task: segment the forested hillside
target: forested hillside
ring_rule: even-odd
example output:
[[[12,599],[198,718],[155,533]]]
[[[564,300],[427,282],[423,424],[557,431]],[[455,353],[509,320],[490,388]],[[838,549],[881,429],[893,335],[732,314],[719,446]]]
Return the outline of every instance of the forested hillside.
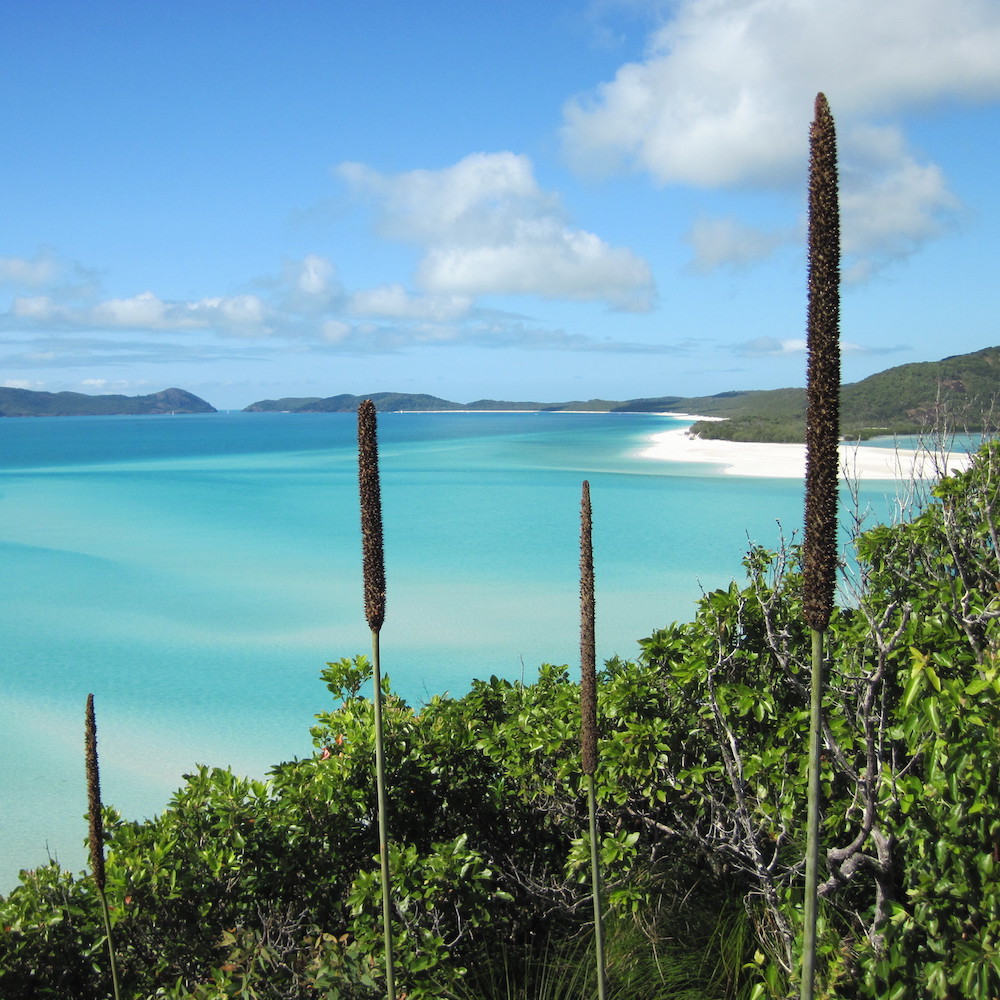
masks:
[[[953,429],[979,430],[988,425],[1000,390],[1000,347],[991,347],[969,354],[950,357],[936,362],[914,363],[892,368],[841,388],[841,435],[850,439],[862,439],[880,434],[913,434],[928,430],[943,422]],[[782,389],[769,391],[732,393],[680,401],[678,408],[689,407],[688,412],[729,418],[724,422],[698,422],[692,430],[704,437],[751,441],[803,441],[805,433],[805,389]]]

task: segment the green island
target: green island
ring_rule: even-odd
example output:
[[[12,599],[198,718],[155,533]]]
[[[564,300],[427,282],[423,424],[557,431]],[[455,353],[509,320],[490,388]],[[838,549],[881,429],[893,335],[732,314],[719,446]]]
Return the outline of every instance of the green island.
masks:
[[[597,399],[558,402],[478,400],[464,404],[429,395],[382,392],[361,396],[342,394],[325,398],[312,397],[257,401],[245,409],[254,412],[354,412],[361,400],[371,398],[379,411],[417,411],[508,410],[683,413],[715,418],[694,423],[691,431],[705,438],[752,442],[804,442],[805,434],[806,389],[800,387],[769,390],[733,391],[698,397],[665,396],[616,401]],[[1000,347],[991,347],[968,354],[898,366],[841,387],[840,436],[853,440],[864,440],[874,436],[922,434],[944,423],[956,430],[982,431],[1000,391]]]
[[[905,521],[856,533],[852,566],[828,630],[816,996],[835,998],[991,997],[1000,994],[1000,562],[1000,442],[986,442],[969,470],[939,481]],[[764,1000],[792,994],[801,947],[810,635],[803,619],[800,550],[749,551],[745,580],[704,595],[693,621],[668,625],[642,640],[638,659],[609,661],[598,674],[597,796],[607,923],[608,995],[619,1000]],[[199,766],[160,816],[140,823],[105,807],[106,893],[124,997],[181,999],[358,1000],[384,996],[370,664],[358,656],[330,664],[322,675],[331,699],[315,718],[313,755],[276,765],[264,781]],[[579,750],[579,685],[568,667],[543,665],[534,684],[479,679],[465,696],[406,705],[384,680],[393,930],[399,995],[414,1000],[593,997],[587,817]],[[110,995],[103,922],[93,879],[52,864],[28,872],[0,904],[0,997],[87,1000]]]

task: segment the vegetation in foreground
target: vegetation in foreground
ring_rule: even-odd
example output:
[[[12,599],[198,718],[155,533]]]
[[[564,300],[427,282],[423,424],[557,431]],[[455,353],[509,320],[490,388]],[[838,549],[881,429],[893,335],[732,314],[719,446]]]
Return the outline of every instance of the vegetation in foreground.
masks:
[[[996,807],[1000,766],[1000,673],[998,669],[1000,444],[989,443],[969,471],[940,481],[931,503],[908,523],[876,527],[858,536],[847,601],[831,615],[827,642],[817,997],[988,997],[1000,994],[1000,826]],[[636,662],[610,661],[598,676],[600,853],[608,894],[608,995],[639,1000],[786,997],[794,990],[801,941],[809,650],[797,549],[749,552],[746,583],[704,595],[694,622],[670,625],[644,640]],[[188,777],[162,816],[140,824],[105,809],[106,883],[123,995],[145,998],[365,998],[383,995],[372,702],[359,694],[371,671],[361,657],[329,665],[323,675],[336,704],[316,718],[316,755],[276,766],[266,782],[203,767]],[[585,953],[590,903],[584,777],[580,768],[578,687],[564,667],[543,666],[534,685],[478,680],[464,698],[439,697],[415,710],[384,687],[397,983],[410,999],[593,996],[593,956]],[[27,873],[0,906],[0,993],[6,1000],[96,998],[110,994],[101,908],[93,882],[50,865]]]

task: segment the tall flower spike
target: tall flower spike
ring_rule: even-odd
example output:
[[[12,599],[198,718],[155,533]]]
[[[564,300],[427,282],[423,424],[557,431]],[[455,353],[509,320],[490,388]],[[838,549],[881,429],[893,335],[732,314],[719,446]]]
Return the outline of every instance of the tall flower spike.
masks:
[[[595,624],[595,609],[591,503],[588,480],[582,483],[580,562],[581,621],[581,761],[584,774],[593,775],[596,769],[597,750]]]
[[[362,538],[365,615],[370,628],[374,631],[380,630],[385,616],[386,587],[384,563],[376,417],[375,405],[372,400],[364,400],[358,410],[359,477]]]
[[[103,847],[103,825],[96,738],[96,729],[93,694],[88,694],[86,706],[85,739],[85,763],[88,794],[89,842],[91,869],[94,881],[102,894],[105,888],[105,867]]]
[[[804,559],[804,616],[810,627],[822,631],[827,627],[833,607],[837,562],[837,510],[840,366],[839,324],[840,242],[836,140],[834,122],[824,94],[817,95],[810,137],[808,319],[807,340],[808,352],[806,436],[807,451]]]

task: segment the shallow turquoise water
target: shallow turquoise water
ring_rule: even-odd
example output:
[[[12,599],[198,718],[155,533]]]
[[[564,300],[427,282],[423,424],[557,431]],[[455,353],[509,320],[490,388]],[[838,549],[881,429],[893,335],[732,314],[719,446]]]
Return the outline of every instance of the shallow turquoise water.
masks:
[[[47,849],[72,868],[82,866],[86,802],[82,762],[83,715],[87,692],[95,694],[104,798],[132,817],[160,811],[186,771],[199,761],[257,775],[278,761],[311,753],[311,716],[329,706],[329,694],[317,677],[325,662],[370,649],[362,611],[354,415],[215,414],[203,416],[0,420],[0,648],[3,652],[0,730],[6,803],[0,816],[0,893],[15,883],[17,869],[44,862]],[[464,692],[473,676],[532,677],[539,662],[577,662],[579,500],[581,479],[591,480],[600,657],[634,654],[636,640],[671,620],[689,618],[700,592],[738,578],[749,541],[775,545],[779,522],[790,533],[801,521],[801,485],[795,481],[720,477],[708,466],[656,462],[636,456],[648,435],[682,423],[656,414],[380,414],[379,424],[389,606],[381,643],[384,668],[399,691],[415,702],[440,691]]]

